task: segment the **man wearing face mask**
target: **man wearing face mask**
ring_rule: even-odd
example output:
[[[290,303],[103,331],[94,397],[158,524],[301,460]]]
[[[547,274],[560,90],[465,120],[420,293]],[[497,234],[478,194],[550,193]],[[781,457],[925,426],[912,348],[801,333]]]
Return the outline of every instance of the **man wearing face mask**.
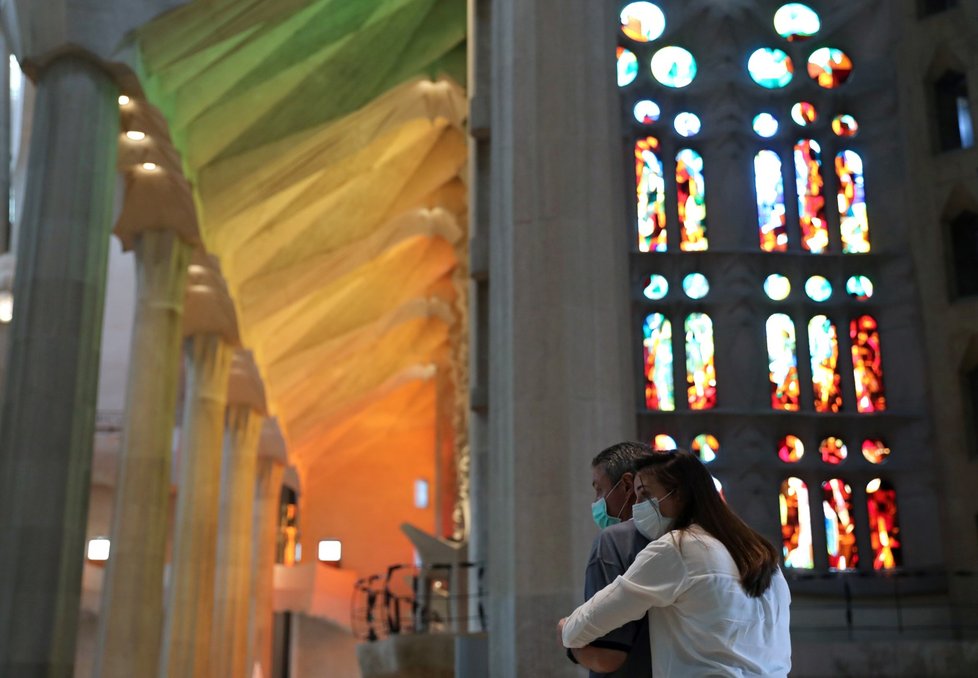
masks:
[[[633,505],[636,500],[633,484],[634,475],[632,468],[637,460],[653,452],[649,445],[633,442],[622,442],[603,450],[592,461],[592,483],[596,498],[592,506],[592,518],[601,530],[592,547],[585,574],[585,601],[626,571],[637,555],[650,541],[637,531],[632,520]],[[568,657],[589,669],[591,678],[610,676],[617,678],[644,678],[651,675],[648,620],[644,618],[630,622],[583,647],[568,651]]]

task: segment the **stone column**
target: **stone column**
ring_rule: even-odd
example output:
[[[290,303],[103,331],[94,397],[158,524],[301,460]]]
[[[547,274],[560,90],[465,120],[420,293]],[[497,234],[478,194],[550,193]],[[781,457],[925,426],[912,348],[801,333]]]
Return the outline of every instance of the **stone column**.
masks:
[[[0,597],[0,676],[71,676],[73,668],[94,428],[96,394],[109,232],[111,226],[118,126],[117,89],[111,79],[93,60],[66,54],[36,69],[37,97],[14,291],[17,308],[11,327],[10,357],[0,421]]]
[[[267,418],[263,426],[259,442],[255,494],[255,510],[253,530],[253,573],[251,586],[248,636],[251,640],[245,675],[251,675],[253,664],[261,664],[263,676],[272,676],[274,570],[277,542],[277,532],[284,471],[288,461],[285,443],[276,420]]]
[[[559,650],[555,622],[581,602],[584,566],[595,531],[590,516],[590,458],[607,445],[636,436],[632,350],[635,328],[629,317],[628,271],[629,231],[621,187],[625,185],[613,60],[615,31],[616,19],[616,4],[601,2],[565,3],[560,0],[494,0],[491,15],[491,78],[477,84],[479,96],[489,96],[489,157],[478,171],[490,171],[489,202],[489,281],[488,450],[488,532],[489,676],[578,676],[580,671]]]
[[[211,674],[216,678],[229,678],[247,675],[245,669],[250,641],[248,635],[253,561],[252,540],[258,443],[265,415],[265,398],[258,372],[250,353],[240,350],[236,353],[229,385],[227,424],[221,480],[219,526],[218,530],[213,629],[211,641]]]

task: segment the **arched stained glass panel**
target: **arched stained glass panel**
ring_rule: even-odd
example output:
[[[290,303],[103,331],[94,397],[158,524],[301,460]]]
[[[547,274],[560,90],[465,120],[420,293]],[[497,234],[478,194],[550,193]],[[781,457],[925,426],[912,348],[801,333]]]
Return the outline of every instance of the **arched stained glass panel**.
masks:
[[[849,149],[836,154],[835,168],[839,183],[838,202],[843,253],[865,253],[870,251],[869,231],[862,160],[858,154]]]
[[[841,378],[837,368],[839,351],[836,326],[824,315],[817,315],[809,321],[808,331],[814,394],[814,404],[817,412],[839,412],[842,407]]]
[[[658,155],[660,144],[656,137],[649,136],[637,140],[635,147],[635,166],[636,180],[638,245],[641,252],[661,252],[667,249],[667,234],[665,208],[664,175],[663,164]]]
[[[852,512],[852,496],[851,487],[841,479],[835,478],[822,483],[823,499],[823,507],[825,522],[829,568],[835,571],[853,569],[858,565],[859,556],[856,541],[855,519]]]
[[[708,249],[706,222],[705,181],[703,170],[703,160],[699,153],[690,149],[681,149],[676,156],[676,175],[679,219],[681,231],[680,250],[685,251],[702,251]]]
[[[886,404],[878,327],[874,318],[867,314],[851,320],[850,327],[851,348],[855,383],[857,410],[861,413],[870,413],[886,410]]]
[[[785,212],[784,189],[782,175],[782,163],[776,152],[771,150],[760,150],[754,158],[754,179],[758,213],[758,221],[761,249],[768,252],[782,252],[787,251],[788,244]]]
[[[814,567],[811,522],[807,484],[797,477],[790,477],[782,483],[779,499],[784,563],[786,567],[809,569]]]
[[[866,488],[870,533],[870,539],[874,557],[873,566],[875,570],[898,568],[902,563],[902,540],[898,521],[895,489],[887,482],[877,478],[868,483]]]
[[[643,343],[646,407],[651,410],[671,411],[675,409],[673,371],[672,331],[670,322],[662,313],[653,313],[647,316],[643,327],[644,337]]]
[[[766,324],[767,344],[769,360],[769,373],[771,392],[771,404],[774,409],[794,411],[799,410],[799,395],[800,391],[797,368],[796,341],[794,322],[786,314],[775,314],[770,316]]]
[[[803,248],[807,251],[814,253],[824,252],[828,246],[828,230],[825,215],[825,206],[824,183],[821,171],[820,146],[812,139],[801,139],[794,145],[794,158],[796,174],[796,187]]]
[[[693,313],[688,316],[685,322],[687,383],[688,402],[692,410],[701,410],[713,408],[716,404],[716,390],[717,386],[714,359],[714,348],[713,325],[709,316],[702,313]]]

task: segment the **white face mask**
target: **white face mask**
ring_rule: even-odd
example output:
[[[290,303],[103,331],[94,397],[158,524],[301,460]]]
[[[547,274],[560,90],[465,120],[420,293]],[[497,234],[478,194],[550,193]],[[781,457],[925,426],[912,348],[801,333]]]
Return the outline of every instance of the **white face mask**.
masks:
[[[669,531],[673,522],[673,518],[663,517],[659,503],[673,493],[671,491],[660,500],[654,497],[636,504],[632,508],[633,521],[637,530],[645,537],[651,541],[656,540]]]

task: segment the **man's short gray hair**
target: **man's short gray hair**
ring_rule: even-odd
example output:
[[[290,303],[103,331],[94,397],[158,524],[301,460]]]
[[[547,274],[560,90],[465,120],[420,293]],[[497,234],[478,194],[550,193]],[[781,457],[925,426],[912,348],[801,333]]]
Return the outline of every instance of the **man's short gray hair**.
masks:
[[[653,453],[652,447],[644,443],[627,441],[612,445],[595,456],[591,463],[592,468],[601,465],[612,484],[618,483],[624,473],[632,471],[635,463],[639,458]]]

